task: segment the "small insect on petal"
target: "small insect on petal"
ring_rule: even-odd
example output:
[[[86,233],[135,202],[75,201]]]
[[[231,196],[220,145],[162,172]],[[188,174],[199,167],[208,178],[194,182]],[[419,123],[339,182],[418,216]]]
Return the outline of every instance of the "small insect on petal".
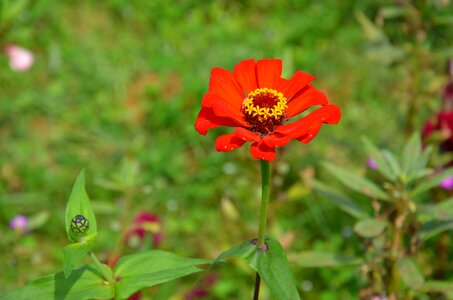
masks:
[[[83,235],[84,234],[88,231],[89,227],[89,220],[87,219],[82,215],[77,215],[72,219],[71,224],[71,230],[75,233],[79,235]]]

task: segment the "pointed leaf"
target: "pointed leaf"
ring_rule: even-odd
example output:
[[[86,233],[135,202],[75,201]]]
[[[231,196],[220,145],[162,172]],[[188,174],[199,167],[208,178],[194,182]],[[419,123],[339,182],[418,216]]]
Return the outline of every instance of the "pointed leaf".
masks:
[[[387,223],[384,221],[376,219],[370,219],[372,218],[368,219],[365,219],[360,221],[356,223],[354,227],[354,231],[362,237],[367,238],[373,238],[378,236],[385,230]]]
[[[70,276],[72,271],[88,252],[93,248],[94,244],[94,239],[87,239],[82,242],[78,243],[72,243],[63,248],[63,253],[64,255],[63,270],[66,278]]]
[[[77,242],[83,238],[95,238],[97,234],[97,226],[95,216],[93,211],[91,207],[90,201],[85,189],[85,173],[83,169],[79,175],[72,189],[71,195],[66,208],[66,229],[68,237],[72,242]],[[72,231],[71,228],[71,223],[73,219],[76,215],[81,215],[85,217],[89,222],[89,227],[87,231],[83,236]]]
[[[322,164],[326,169],[340,181],[347,186],[353,190],[366,195],[370,197],[375,197],[381,200],[388,201],[388,197],[386,193],[376,185],[372,182],[361,176],[355,174],[347,170],[326,162]]]
[[[410,192],[411,196],[415,196],[431,189],[435,187],[438,187],[442,181],[448,178],[453,176],[453,168],[448,168],[441,172],[425,179]]]
[[[450,198],[436,204],[427,205],[423,205],[419,206],[419,213],[429,218],[430,220],[445,221],[453,220],[453,198]]]
[[[249,256],[255,251],[256,251],[256,245],[251,242],[253,241],[247,241],[240,244],[238,245],[225,251],[219,255],[216,259],[214,263],[216,263],[226,259],[234,257],[239,258],[245,258]]]
[[[416,290],[420,289],[423,285],[425,280],[423,275],[420,270],[416,264],[410,257],[405,257],[398,260],[397,265],[398,273],[400,274],[401,278],[406,285],[412,289]]]
[[[324,195],[327,199],[331,200],[336,206],[345,212],[358,219],[362,219],[368,217],[367,212],[362,209],[352,200],[344,195],[340,192],[321,183],[316,181],[313,182],[315,190],[319,192]]]
[[[120,300],[126,298],[143,288],[148,287],[176,279],[194,273],[203,271],[196,266],[204,264],[211,264],[213,261],[202,259],[194,259],[181,257],[169,252],[154,250],[121,257],[114,269],[114,278],[118,281],[116,287],[117,296]]]
[[[368,153],[369,157],[375,161],[378,167],[378,171],[384,176],[388,179],[392,181],[395,181],[398,175],[389,164],[388,160],[384,157],[383,153],[368,139],[365,137],[363,137],[362,140]]]
[[[409,140],[404,146],[401,155],[401,163],[403,171],[407,178],[411,178],[413,174],[417,172],[418,165],[420,160],[422,145],[421,147],[420,133],[416,132],[412,134]]]
[[[453,228],[453,221],[431,221],[433,222],[429,222],[422,224],[420,231],[420,240],[425,241],[432,237],[433,237],[447,230],[452,230]]]
[[[430,145],[423,149],[423,150],[417,162],[416,163],[416,171],[412,174],[412,178],[410,178],[415,180],[423,177],[429,174],[429,170],[427,169],[426,169],[433,149],[434,148]]]
[[[261,278],[275,299],[290,299],[295,300],[300,299],[296,286],[294,278],[289,267],[286,255],[281,245],[277,240],[270,238],[265,240],[269,250],[265,251],[257,250],[247,258],[247,259],[251,267],[258,272]]]
[[[63,272],[49,275],[36,280],[28,284],[24,287],[18,290],[12,292],[1,298],[4,300],[18,300],[41,299],[59,299],[72,300],[95,299],[110,299],[114,297],[114,288],[109,283],[102,279],[99,273],[91,266],[86,266],[76,270],[74,270],[69,278],[65,279]]]
[[[295,263],[302,267],[308,268],[339,267],[351,265],[360,265],[363,261],[361,258],[351,257],[328,253],[312,252],[302,252],[297,254],[290,257],[290,261]]]
[[[386,150],[382,150],[381,152],[384,158],[390,167],[393,173],[394,174],[398,177],[401,177],[401,172],[402,174],[401,168],[397,160],[392,153]]]

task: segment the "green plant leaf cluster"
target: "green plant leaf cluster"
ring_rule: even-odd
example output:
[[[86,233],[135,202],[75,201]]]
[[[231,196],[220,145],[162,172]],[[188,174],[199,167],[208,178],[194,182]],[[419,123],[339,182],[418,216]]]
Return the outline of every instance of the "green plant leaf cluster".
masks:
[[[249,241],[243,243],[226,251],[219,255],[215,262],[218,263],[226,259],[234,257],[245,259],[253,270],[254,269],[259,275],[275,299],[300,299],[294,278],[290,269],[286,255],[283,248],[278,241],[272,238],[266,238],[265,243],[267,246],[267,250],[260,250],[253,242]]]
[[[90,255],[94,264],[75,269],[78,263],[91,251],[94,246],[97,234],[97,226],[94,212],[91,207],[90,201],[85,189],[85,175],[83,170],[79,175],[73,187],[66,209],[66,232],[71,243],[63,249],[64,257],[63,272],[53,274],[45,276],[28,284],[24,287],[8,294],[2,299],[11,300],[46,299],[119,299],[126,299],[141,289],[163,283],[201,271],[200,265],[212,264],[211,260],[184,258],[170,252],[156,250],[148,251],[121,257],[113,269],[99,261],[92,251]],[[71,230],[71,223],[75,215],[82,215],[88,219],[90,225],[87,231],[81,236]]]

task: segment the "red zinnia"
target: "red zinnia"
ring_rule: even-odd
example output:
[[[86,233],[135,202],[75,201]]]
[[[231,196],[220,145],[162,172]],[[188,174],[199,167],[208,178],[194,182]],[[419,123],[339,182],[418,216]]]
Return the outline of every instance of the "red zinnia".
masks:
[[[252,59],[242,61],[236,65],[233,72],[218,68],[214,68],[211,72],[209,88],[202,101],[202,108],[195,122],[196,130],[201,134],[205,135],[209,129],[221,126],[236,127],[234,133],[219,136],[216,141],[216,151],[230,151],[240,147],[246,142],[252,142],[251,153],[255,158],[271,161],[275,158],[275,148],[287,144],[292,138],[306,144],[314,138],[323,123],[332,124],[337,124],[341,116],[340,109],[336,106],[328,103],[326,96],[309,84],[315,77],[298,70],[290,80],[281,78],[282,66],[282,61],[278,59],[263,59],[256,62]],[[323,106],[305,116],[291,123],[285,124],[287,120],[300,114],[315,105]]]

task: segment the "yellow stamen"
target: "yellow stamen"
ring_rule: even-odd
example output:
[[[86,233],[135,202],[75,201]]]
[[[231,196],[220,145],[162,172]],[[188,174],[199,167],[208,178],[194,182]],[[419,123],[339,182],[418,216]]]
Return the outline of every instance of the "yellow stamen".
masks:
[[[282,93],[272,89],[264,88],[258,88],[248,94],[247,98],[243,101],[243,111],[250,116],[258,118],[258,121],[263,122],[273,118],[277,120],[281,119],[287,107],[287,100]],[[267,104],[264,106],[260,105]]]

